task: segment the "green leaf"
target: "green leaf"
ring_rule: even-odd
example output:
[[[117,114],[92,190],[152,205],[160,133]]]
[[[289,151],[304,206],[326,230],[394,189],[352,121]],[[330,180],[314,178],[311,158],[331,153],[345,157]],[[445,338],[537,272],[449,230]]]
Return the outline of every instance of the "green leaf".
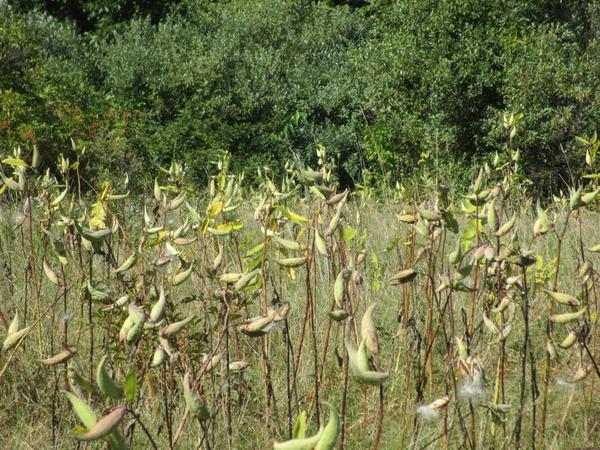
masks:
[[[130,369],[126,377],[124,388],[126,398],[129,402],[133,402],[135,400],[137,384],[137,377],[135,371],[132,369]]]
[[[344,241],[349,241],[353,239],[356,235],[357,234],[357,230],[349,226],[344,228],[342,233],[342,237]]]
[[[299,214],[295,213],[287,208],[283,206],[279,205],[276,205],[275,208],[279,210],[284,216],[294,223],[298,225],[302,225],[303,223],[310,222],[308,218]]]
[[[264,247],[264,242],[261,242],[249,250],[247,252],[244,256],[244,258],[249,258],[261,251]]]
[[[306,432],[306,412],[302,411],[297,417],[294,425],[293,432],[293,439],[304,439]]]

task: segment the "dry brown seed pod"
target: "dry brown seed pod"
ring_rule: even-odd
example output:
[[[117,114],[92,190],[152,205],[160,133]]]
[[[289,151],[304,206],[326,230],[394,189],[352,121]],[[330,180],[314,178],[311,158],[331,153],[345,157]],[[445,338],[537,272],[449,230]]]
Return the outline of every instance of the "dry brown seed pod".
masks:
[[[102,418],[87,432],[74,435],[76,439],[83,441],[97,440],[109,434],[114,430],[124,417],[126,410],[126,405],[121,405],[116,407],[113,411]]]
[[[411,281],[416,277],[417,273],[414,269],[406,269],[399,272],[394,275],[388,279],[388,283],[392,286],[407,283]]]
[[[208,354],[207,356],[206,354],[203,359],[203,363],[200,369],[199,376],[203,376],[202,375],[210,372],[217,367],[220,362],[222,358],[222,354],[217,354],[209,358]]]
[[[577,370],[573,376],[574,377],[566,382],[570,383],[576,383],[586,378],[591,371],[592,366],[593,365],[589,364],[585,366],[582,366]]]
[[[53,270],[44,259],[43,264],[43,269],[45,274],[49,281],[58,286],[64,286],[64,280],[61,274]]]
[[[437,409],[441,408],[445,406],[449,403],[449,396],[446,395],[433,401],[427,406],[432,409]]]
[[[232,371],[241,371],[245,369],[249,366],[248,362],[244,360],[239,360],[241,361],[235,361],[230,363],[229,366],[229,370]]]
[[[497,307],[490,309],[494,313],[498,313],[502,312],[508,307],[512,300],[509,296],[505,296]]]
[[[373,303],[367,309],[364,314],[362,318],[361,325],[361,335],[365,342],[367,349],[372,353],[377,354],[379,351],[379,346],[376,327],[375,327],[373,319],[373,311],[376,305],[377,304]]]
[[[327,206],[332,206],[338,203],[347,197],[348,191],[347,189],[342,192],[334,195],[329,198],[326,202]]]
[[[40,360],[41,363],[47,365],[54,365],[67,362],[70,359],[76,354],[77,350],[75,347],[69,347],[51,357],[44,359]]]

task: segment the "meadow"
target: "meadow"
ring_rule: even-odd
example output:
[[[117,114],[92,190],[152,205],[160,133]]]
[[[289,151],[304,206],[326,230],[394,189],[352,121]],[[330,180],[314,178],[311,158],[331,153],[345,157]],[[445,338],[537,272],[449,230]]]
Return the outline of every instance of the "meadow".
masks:
[[[212,166],[208,186],[202,190],[187,184],[183,166],[175,162],[163,170],[146,194],[130,192],[125,172],[91,189],[83,185],[77,162],[61,158],[52,170],[39,170],[37,149],[18,151],[2,161],[0,340],[0,447],[5,448],[141,448],[268,449],[582,448],[600,445],[600,344],[598,340],[598,274],[600,235],[595,178],[578,179],[566,194],[541,201],[527,196],[514,177],[518,163],[518,152],[486,162],[464,195],[435,180],[413,188],[398,186],[381,195],[364,187],[351,191],[337,189],[324,148],[319,148],[317,170],[289,166],[282,178],[263,168],[255,185],[245,184],[245,175],[231,172],[227,153]]]

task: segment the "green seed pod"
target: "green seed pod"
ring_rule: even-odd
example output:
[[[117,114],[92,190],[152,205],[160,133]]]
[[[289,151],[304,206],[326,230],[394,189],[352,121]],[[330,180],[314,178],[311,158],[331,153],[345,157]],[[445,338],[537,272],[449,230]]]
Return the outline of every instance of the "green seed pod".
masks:
[[[329,416],[328,421],[318,442],[314,450],[333,450],[336,444],[340,429],[340,420],[337,408],[332,404],[328,402],[321,402],[329,408]]]
[[[131,329],[135,324],[135,323],[131,317],[127,317],[124,322],[119,332],[119,339],[121,342],[125,342],[128,334]]]
[[[128,331],[126,336],[126,340],[128,344],[132,344],[137,342],[140,338],[144,329],[145,322],[145,318],[144,316],[139,320],[136,321],[134,318],[134,323],[132,327]]]
[[[416,206],[416,209],[420,216],[424,219],[430,222],[439,222],[442,218],[442,216],[437,212],[428,210],[420,207],[421,206]]]
[[[204,355],[203,363],[200,369],[199,376],[201,376],[210,372],[218,366],[222,358],[222,354],[217,354],[209,358],[208,355]]]
[[[173,210],[177,209],[184,201],[186,197],[186,193],[185,192],[181,194],[180,194],[169,202],[167,205],[166,209],[170,211]]]
[[[163,318],[166,307],[166,295],[163,287],[161,285],[160,290],[159,298],[156,303],[152,308],[149,316],[150,322],[155,323],[159,322]]]
[[[273,447],[274,450],[313,450],[318,443],[322,436],[325,428],[321,427],[316,435],[308,438],[294,439],[282,442],[274,442]]]
[[[592,270],[592,267],[589,261],[586,260],[583,264],[579,267],[578,272],[579,277],[583,279],[587,278],[590,274]]]
[[[486,326],[491,333],[494,334],[494,335],[499,333],[499,331],[496,325],[487,317],[485,313],[483,315],[483,321]]]
[[[134,253],[128,257],[123,264],[113,271],[115,274],[124,272],[130,269],[136,264],[137,260],[137,255],[138,254]]]
[[[512,230],[513,227],[516,221],[516,211],[512,216],[510,220],[498,228],[498,229],[495,234],[495,236],[500,237],[502,237]]]
[[[185,270],[173,275],[171,279],[171,283],[173,286],[177,286],[181,284],[187,280],[190,276],[192,272],[193,268],[193,264],[189,264],[191,265]]]
[[[67,366],[67,378],[70,389],[80,397],[84,397],[84,391],[90,393],[94,392],[94,388],[90,382],[77,373],[73,364],[70,361]]]
[[[113,200],[113,201],[117,200],[121,200],[125,199],[129,197],[129,192],[127,192],[123,194],[109,194],[105,197],[109,200]]]
[[[356,362],[357,368],[364,371],[368,371],[370,369],[366,343],[366,339],[363,337],[359,345],[356,355]]]
[[[290,306],[289,302],[284,302],[275,309],[268,308],[268,315],[273,317],[273,320],[276,322],[283,320],[286,318],[290,308]]]
[[[2,350],[7,351],[14,347],[20,340],[26,336],[29,331],[31,327],[26,327],[15,332],[11,334],[8,334],[3,343]]]
[[[565,305],[574,306],[580,306],[580,302],[574,297],[570,295],[558,292],[548,291],[544,292],[553,300],[557,302]]]
[[[95,413],[93,409],[86,403],[77,396],[70,392],[64,391],[65,394],[72,406],[73,410],[79,419],[87,429],[91,429],[95,426],[97,422]]]
[[[557,357],[557,353],[555,348],[552,342],[548,342],[546,348],[547,351],[550,359],[554,361]]]
[[[189,379],[190,375],[188,371],[184,376],[183,382],[184,392],[184,399],[187,407],[190,412],[193,416],[200,417],[201,409],[201,405],[200,400],[196,393],[194,393],[190,384]]]
[[[305,257],[295,257],[293,258],[275,259],[276,263],[283,267],[290,268],[294,268],[305,264],[307,258]]]
[[[293,251],[298,251],[302,250],[302,246],[297,242],[292,240],[286,239],[276,236],[274,236],[274,240],[282,247],[288,250]]]
[[[479,194],[482,190],[483,182],[483,172],[484,174],[483,168],[481,168],[475,181],[473,185],[473,191],[475,194]]]
[[[0,172],[0,177],[2,181],[9,189],[17,191],[22,191],[25,187],[21,187],[20,183],[16,182],[13,178],[9,177],[7,177],[1,170]]]
[[[153,367],[157,367],[163,364],[166,359],[166,353],[162,347],[163,346],[159,346],[154,352],[150,366]]]
[[[351,274],[351,271],[347,269],[342,269],[338,274],[335,281],[334,286],[334,299],[337,305],[341,307],[346,291],[346,285],[349,278]]]
[[[318,171],[314,171],[310,169],[306,170],[301,168],[299,172],[300,180],[303,184],[309,186],[315,184],[319,184],[323,182],[324,176],[322,172]]]
[[[327,249],[327,245],[325,240],[318,230],[315,230],[315,245],[319,253],[324,256],[329,256],[328,250]]]
[[[582,195],[581,200],[583,204],[587,206],[588,205],[594,202],[600,192],[600,188],[590,192]]]
[[[348,312],[342,309],[338,309],[328,312],[329,317],[333,320],[337,322],[341,322],[349,317],[350,315]]]
[[[567,313],[551,315],[549,318],[550,321],[558,323],[568,323],[578,319],[584,315],[588,307],[582,307],[579,311],[571,313]]]
[[[457,351],[459,358],[463,360],[467,360],[468,356],[468,352],[466,347],[462,338],[458,337],[455,337],[454,339],[457,347]]]
[[[95,231],[82,228],[82,227],[76,218],[73,223],[79,234],[86,240],[93,244],[99,244],[108,238],[112,234],[112,230],[108,229],[95,230]]]
[[[588,247],[588,251],[595,253],[596,253],[600,252],[600,244],[597,244],[593,246],[589,248]]]
[[[360,384],[375,385],[382,385],[389,377],[389,373],[385,372],[376,372],[369,369],[368,357],[365,340],[363,337],[358,350],[354,349],[349,341],[346,341],[346,346],[348,353],[350,364],[353,370],[354,375],[356,379]]]
[[[271,328],[275,325],[274,320],[275,312],[273,312],[267,316],[260,316],[252,319],[248,322],[240,325],[239,330],[243,333],[247,335],[252,337],[256,337],[261,336],[269,332]]]
[[[401,222],[409,224],[413,224],[413,223],[417,222],[418,216],[414,213],[408,213],[406,214],[401,214],[397,215],[398,220]]]
[[[88,279],[87,284],[87,289],[93,301],[102,302],[102,303],[106,302],[110,299],[111,295],[94,287]]]
[[[63,191],[53,200],[50,203],[52,207],[56,207],[63,201],[66,196],[68,192],[68,184]]]
[[[489,228],[492,232],[495,232],[497,228],[498,222],[498,218],[497,213],[495,208],[496,198],[493,198],[487,207],[487,224]]]
[[[561,348],[566,349],[570,348],[571,347],[577,342],[577,336],[575,332],[571,330],[564,340],[559,344]]]
[[[119,307],[123,307],[128,304],[129,300],[129,296],[128,294],[124,294],[115,301],[115,306]]]
[[[96,382],[101,392],[109,398],[117,400],[123,397],[123,394],[120,388],[115,384],[113,380],[108,373],[106,367],[107,355],[102,357],[102,358],[97,368],[96,373]]]
[[[385,383],[389,377],[389,373],[385,372],[367,371],[358,370],[355,374],[357,381],[362,384],[370,385],[375,386],[379,386]]]
[[[345,199],[339,203],[335,213],[325,231],[325,236],[330,236],[334,233],[338,226],[341,218],[342,207],[344,206],[345,200]]]
[[[14,317],[9,326],[7,333],[7,335],[10,335],[15,333],[21,329],[21,325],[20,316],[18,311],[16,311]]]
[[[219,281],[224,284],[234,284],[242,278],[243,274],[241,273],[225,273],[219,276]]]
[[[41,160],[40,152],[39,151],[38,146],[34,144],[33,146],[33,150],[31,167],[35,169],[39,167]]]
[[[475,194],[471,194],[465,195],[465,199],[466,197],[473,205],[477,206],[481,206],[485,204],[490,195],[490,191],[489,189],[485,189],[480,192],[481,193]]]
[[[583,206],[582,198],[582,194],[583,188],[581,185],[577,190],[570,189],[570,194],[569,205],[571,210],[575,210],[582,206]]]
[[[537,214],[537,218],[533,226],[534,236],[540,236],[545,234],[552,230],[553,225],[548,216],[547,212],[541,208],[539,198],[536,205]]]
[[[179,333],[194,317],[194,315],[190,315],[189,317],[180,321],[172,323],[167,326],[161,330],[160,335],[161,337],[168,338],[172,337]]]

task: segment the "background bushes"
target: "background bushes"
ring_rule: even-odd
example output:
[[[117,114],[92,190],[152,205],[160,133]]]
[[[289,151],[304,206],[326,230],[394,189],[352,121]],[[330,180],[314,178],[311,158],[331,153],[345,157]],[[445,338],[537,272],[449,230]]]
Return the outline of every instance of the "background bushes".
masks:
[[[4,154],[17,145],[38,144],[49,161],[60,152],[74,154],[69,139],[75,140],[77,150],[87,147],[83,160],[87,178],[108,178],[116,168],[127,167],[135,183],[143,184],[173,156],[184,161],[195,180],[204,179],[206,165],[223,149],[232,152],[234,166],[250,173],[263,164],[281,166],[286,160],[315,165],[315,146],[322,143],[338,160],[338,175],[344,184],[360,183],[364,167],[369,167],[372,180],[393,182],[414,175],[422,152],[433,153],[442,178],[460,184],[486,154],[506,151],[506,137],[501,118],[504,112],[524,112],[514,145],[522,151],[525,174],[534,181],[533,187],[548,191],[564,188],[561,179],[582,171],[582,151],[574,136],[594,133],[600,118],[599,6],[593,1],[568,2],[507,0],[327,2],[280,0],[187,1],[163,2],[126,1],[112,2],[12,2],[0,8],[0,137]]]

